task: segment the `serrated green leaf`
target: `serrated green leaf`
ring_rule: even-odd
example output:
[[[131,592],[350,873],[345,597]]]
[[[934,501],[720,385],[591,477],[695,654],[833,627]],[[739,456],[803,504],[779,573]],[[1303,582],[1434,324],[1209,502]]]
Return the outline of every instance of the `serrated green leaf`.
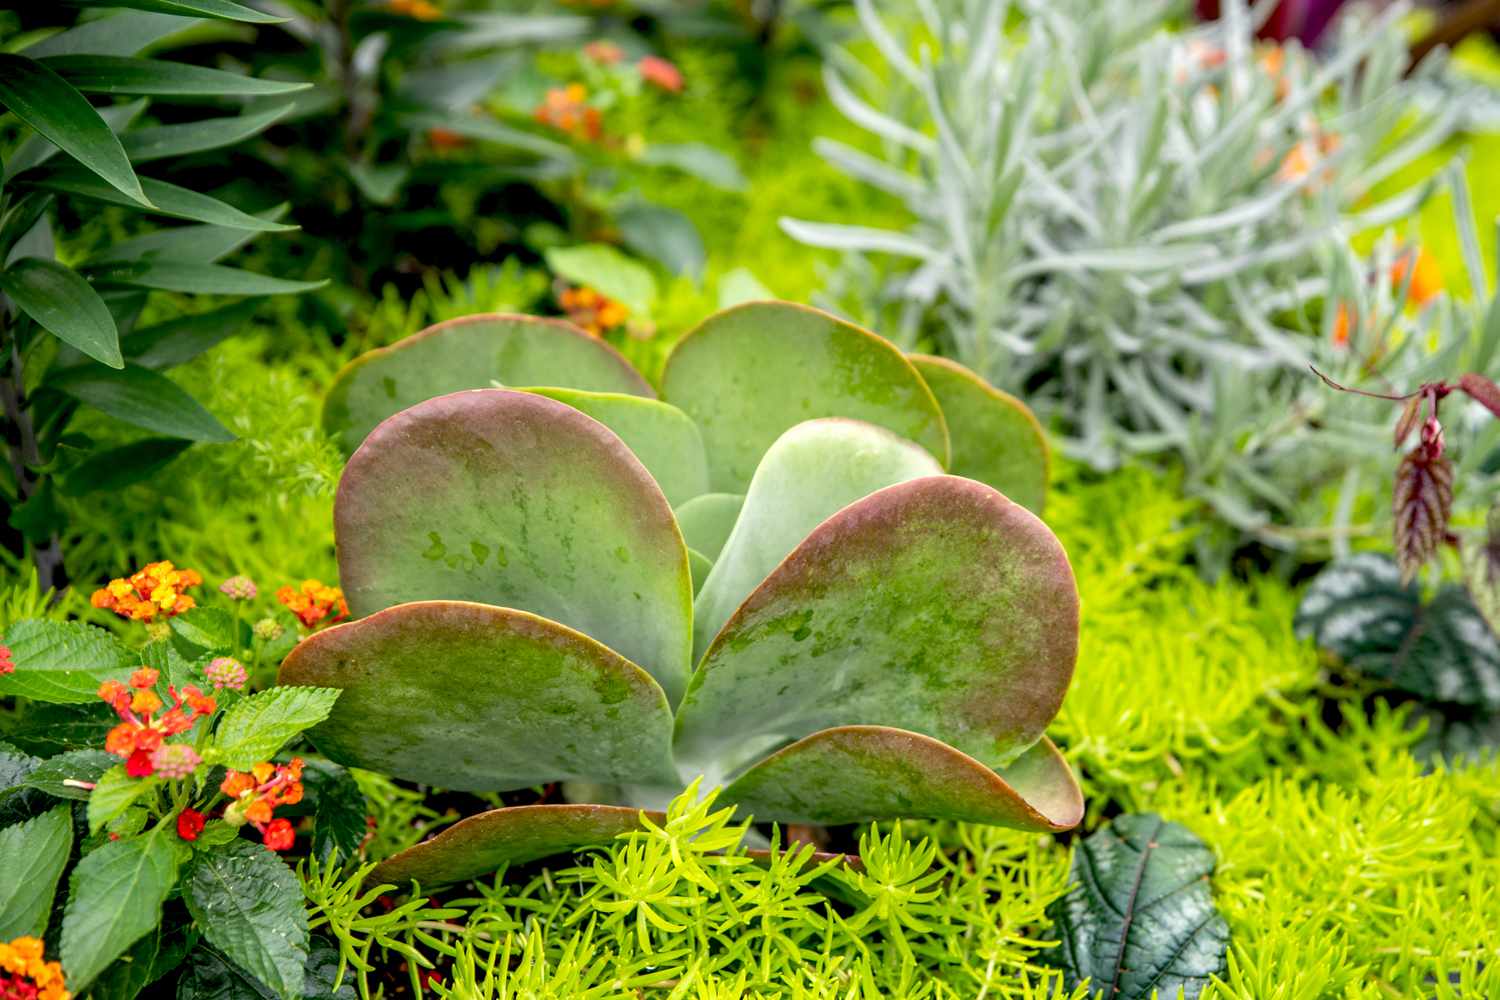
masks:
[[[59,339],[105,365],[118,369],[124,366],[115,322],[106,305],[92,285],[75,271],[55,261],[36,257],[23,257],[0,273],[0,288],[9,296],[19,309]]]
[[[1074,889],[1047,908],[1061,942],[1055,949],[1042,953],[1044,960],[1064,971],[1064,984],[1071,989],[1088,978],[1090,990],[1115,1000],[1152,1000],[1154,995],[1197,998],[1213,976],[1224,972],[1229,934],[1227,924],[1214,907],[1208,880],[1215,866],[1214,854],[1188,829],[1149,813],[1122,816],[1083,840],[1075,850],[1071,875]]]
[[[196,853],[184,880],[184,899],[207,941],[286,1000],[301,998],[310,934],[299,881],[290,869],[270,850],[246,840],[234,840],[217,851]]]
[[[1429,700],[1500,711],[1500,643],[1462,586],[1448,585],[1424,606],[1417,585],[1403,585],[1395,560],[1379,553],[1361,553],[1333,563],[1318,576],[1305,594],[1296,616],[1296,629],[1353,669]]]
[[[84,857],[74,870],[61,934],[61,959],[70,990],[82,996],[85,989],[111,962],[160,923],[162,905],[177,881],[178,851],[173,842],[176,832],[160,826],[146,834],[106,843]]]
[[[46,57],[42,63],[79,91],[121,95],[206,97],[213,96],[265,96],[286,94],[308,89],[310,84],[259,79],[225,71],[157,59],[89,54]]]
[[[304,785],[312,802],[314,819],[313,853],[323,861],[354,858],[367,833],[368,805],[361,790],[347,769],[326,760],[311,758],[306,761],[303,776]]]
[[[127,264],[89,268],[90,275],[101,283],[195,294],[211,294],[256,296],[282,294],[295,294],[323,287],[328,281],[294,281],[215,264],[193,263],[164,259],[153,259]]]
[[[37,759],[25,753],[18,748],[8,743],[0,742],[0,795],[23,785],[26,779],[40,763]]]
[[[235,769],[247,770],[257,762],[269,760],[289,740],[327,717],[340,693],[337,689],[308,687],[279,687],[257,693],[237,702],[226,711],[216,730],[214,746],[218,762]]]
[[[81,623],[26,620],[11,625],[5,632],[5,642],[11,649],[16,668],[14,672],[0,677],[0,695],[17,695],[52,703],[87,703],[95,700],[98,685],[107,679],[123,679],[128,672],[129,652],[111,635],[102,629]]]
[[[164,435],[196,441],[221,443],[234,440],[235,436],[179,386],[161,374],[133,364],[127,364],[121,371],[115,371],[93,367],[73,367],[54,374],[44,383],[129,424]]]
[[[134,1000],[144,989],[167,971],[157,967],[163,933],[160,925],[134,943],[121,957],[108,966],[95,982],[89,993],[89,1000]]]
[[[275,1000],[278,996],[257,979],[238,967],[218,951],[206,945],[201,945],[190,954],[187,970],[179,981],[176,1000]]]
[[[0,871],[5,874],[0,880],[0,940],[7,941],[23,935],[40,936],[45,932],[58,882],[71,852],[73,833],[70,807],[61,805],[38,817],[0,830]]]
[[[221,654],[231,652],[234,646],[234,620],[227,612],[217,608],[199,607],[173,617],[170,622],[174,645],[185,658],[195,658],[207,654]]]
[[[212,850],[229,843],[239,838],[240,828],[220,819],[208,821],[193,845],[195,850]]]
[[[244,212],[215,198],[170,183],[143,177],[140,185],[152,203],[143,210],[169,217],[260,232],[282,232],[294,230],[295,226],[275,223]],[[142,205],[135,204],[89,173],[66,165],[34,172],[23,178],[24,182],[34,188],[96,200],[109,204],[142,209]]]
[[[88,796],[86,813],[91,833],[95,832],[126,811],[145,795],[161,784],[160,779],[152,776],[138,778],[127,776],[124,763],[119,763],[100,775],[94,788]]]
[[[119,140],[101,116],[77,90],[52,69],[33,59],[12,53],[0,53],[0,103],[41,135],[72,157],[122,196],[128,205],[147,206],[150,202],[127,159]]]
[[[66,752],[42,761],[24,780],[25,785],[59,798],[85,800],[89,798],[91,791],[78,785],[96,783],[105,772],[120,763],[119,758],[102,750],[85,749]]]

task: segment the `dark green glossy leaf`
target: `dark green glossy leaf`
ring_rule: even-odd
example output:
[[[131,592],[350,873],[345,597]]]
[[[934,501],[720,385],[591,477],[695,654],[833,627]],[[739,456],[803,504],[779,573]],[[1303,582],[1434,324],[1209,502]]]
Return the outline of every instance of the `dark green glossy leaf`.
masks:
[[[110,264],[121,264],[147,260],[172,261],[201,265],[213,262],[244,246],[257,237],[257,233],[239,228],[209,225],[189,225],[162,229],[101,248],[90,256],[82,266],[92,268]],[[274,222],[285,215],[286,206],[279,206],[270,212],[260,213],[262,217]]]
[[[260,232],[281,232],[293,230],[297,227],[272,222],[244,212],[212,197],[161,181],[143,177],[141,185],[150,201],[147,210],[164,216]],[[37,172],[25,178],[26,183],[35,188],[97,200],[126,207],[141,208],[89,173],[70,167],[59,167]]]
[[[324,861],[347,860],[356,857],[360,846],[369,832],[367,821],[370,811],[362,791],[348,770],[332,762],[310,757],[305,763],[303,781],[314,815],[313,853]]]
[[[90,366],[67,369],[50,376],[46,384],[127,423],[156,433],[195,441],[226,442],[236,439],[217,419],[167,377],[147,369],[129,363],[122,371],[113,371]]]
[[[70,990],[79,995],[116,958],[160,923],[162,904],[177,882],[178,861],[175,831],[163,826],[143,835],[107,842],[84,857],[74,869],[61,935],[61,960]]]
[[[264,80],[229,72],[163,60],[122,56],[88,55],[65,55],[45,58],[42,63],[78,90],[86,92],[127,95],[207,97],[212,96],[261,96],[285,94],[307,89],[309,84]]]
[[[248,299],[224,307],[171,320],[134,331],[121,339],[122,353],[133,363],[149,369],[165,369],[190,360],[236,333],[255,313],[261,304],[259,299]]]
[[[95,268],[90,268],[90,274],[97,282],[185,293],[257,296],[301,293],[323,287],[328,281],[303,282],[282,279],[215,264],[182,262],[175,260],[157,259],[138,263]]]
[[[137,778],[126,775],[124,763],[118,763],[102,774],[89,794],[87,801],[87,816],[90,832],[94,833],[124,813],[145,796],[154,791],[161,783],[161,779],[154,777]]]
[[[211,851],[197,852],[184,875],[183,896],[205,939],[239,966],[255,976],[283,1000],[300,1000],[310,936],[300,883],[289,867],[274,853],[248,840],[238,839]]]
[[[1296,629],[1351,668],[1428,700],[1500,710],[1500,643],[1463,588],[1450,584],[1424,605],[1417,585],[1403,585],[1396,561],[1380,553],[1362,553],[1338,561],[1319,574],[1303,598],[1296,617]]]
[[[23,50],[25,55],[31,58],[86,54],[127,56],[136,54],[149,45],[193,27],[199,23],[195,18],[148,12],[123,11],[112,15],[81,22],[74,27],[51,36]]]
[[[284,23],[286,18],[268,14],[231,0],[68,0],[73,6],[92,7],[112,7],[190,16],[197,16],[254,23],[271,24]]]
[[[93,454],[69,472],[64,481],[62,492],[68,496],[79,496],[102,491],[112,492],[151,478],[193,444],[189,440],[153,437]]]
[[[1073,890],[1048,908],[1061,944],[1051,952],[1043,952],[1048,962],[1063,970],[1068,989],[1088,978],[1090,991],[1118,1000],[1152,1000],[1154,995],[1196,998],[1225,967],[1229,930],[1213,903],[1208,880],[1215,866],[1214,853],[1187,829],[1150,813],[1121,816],[1077,845],[1072,862]]]
[[[81,94],[51,68],[23,55],[0,53],[0,104],[76,160],[119,194],[125,204],[139,207],[149,203],[118,139],[105,121]]]
[[[60,805],[41,815],[22,823],[0,829],[0,871],[5,874],[0,880],[0,941],[9,941],[22,935],[41,936],[46,930],[58,882],[69,858],[73,841],[71,807]]]
[[[124,367],[117,328],[109,309],[90,283],[71,269],[55,261],[26,256],[0,272],[0,287],[23,312],[61,340],[97,361],[116,369]]]
[[[290,113],[293,107],[290,102],[239,115],[199,120],[184,124],[156,126],[131,130],[121,135],[121,144],[132,163],[142,163],[160,159],[187,155],[234,145],[261,132]]]

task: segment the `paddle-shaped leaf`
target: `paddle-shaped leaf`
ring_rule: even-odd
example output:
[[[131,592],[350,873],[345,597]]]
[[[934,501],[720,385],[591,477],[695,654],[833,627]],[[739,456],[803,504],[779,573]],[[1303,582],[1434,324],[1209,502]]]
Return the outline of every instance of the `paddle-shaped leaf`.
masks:
[[[1075,888],[1048,908],[1062,942],[1047,958],[1063,971],[1068,989],[1088,978],[1090,992],[1117,1000],[1152,1000],[1153,996],[1195,998],[1225,966],[1229,929],[1213,905],[1208,880],[1215,866],[1214,853],[1186,828],[1149,813],[1123,816],[1082,841],[1074,853],[1072,876]]]
[[[530,611],[585,633],[649,671],[676,702],[686,681],[691,638],[691,583],[686,549],[664,496],[629,449],[609,429],[567,405],[531,393],[492,389],[457,393],[417,404],[381,424],[351,459],[340,482],[334,510],[341,581],[356,616],[408,601],[431,599],[469,600]]]
[[[328,718],[309,734],[320,750],[334,760],[455,789],[502,790],[564,780],[675,786],[677,779],[670,755],[671,713],[662,690],[643,670],[586,636],[527,612],[464,602],[434,601],[404,604],[313,635],[290,654],[281,668],[279,683],[343,689]]]
[[[871,333],[816,310],[781,302],[754,302],[717,313],[681,340],[670,355],[662,378],[663,397],[686,412],[702,429],[709,462],[711,490],[743,494],[763,454],[782,433],[797,423],[820,417],[848,417],[880,425],[922,446],[946,466],[948,458],[948,432],[936,400],[921,377],[894,346]]]
[[[1076,658],[1078,601],[1070,566],[1059,542],[1036,517],[983,484],[952,476],[932,476],[892,486],[853,503],[822,523],[751,593],[708,648],[679,711],[677,745],[680,766],[719,777],[786,743],[827,728],[855,724],[889,726],[935,737],[992,768],[1007,765],[1037,741],[1062,702]]]
[[[386,882],[401,885],[415,880],[425,888],[491,874],[503,865],[516,865],[583,847],[606,843],[622,833],[640,829],[640,810],[622,807],[595,805],[543,805],[503,808],[474,815],[451,826],[434,837],[397,854],[378,865],[369,876],[372,883]],[[659,824],[664,818],[661,813],[647,812],[647,816]]]
[[[1378,553],[1363,553],[1338,561],[1319,574],[1304,597],[1296,616],[1296,629],[1353,669],[1426,699],[1500,710],[1500,642],[1462,587],[1448,586],[1423,605],[1418,585],[1402,583],[1400,570],[1391,558]]]
[[[1048,477],[1049,455],[1043,431],[1030,409],[1014,397],[997,390],[967,368],[948,359],[924,355],[910,355],[910,359],[939,402],[949,430],[951,450],[950,473],[986,483],[1033,512],[1040,514],[1045,500]]]
[[[694,603],[694,654],[699,657],[739,605],[811,531],[842,508],[881,489],[919,477],[941,475],[942,469],[930,453],[874,424],[838,418],[827,418],[801,423],[782,434],[765,454],[753,477],[742,509]]]
[[[792,822],[838,824],[916,816],[1003,825],[1019,829],[1062,830],[1076,825],[1084,815],[1082,795],[1064,759],[1045,737],[999,773],[936,739],[903,730],[877,726],[846,726],[821,731],[781,750],[751,768],[727,787],[724,795],[746,814]]]
[[[745,500],[744,496],[735,494],[705,493],[682,504],[674,509],[674,514],[690,550],[697,550],[710,564],[717,559],[735,524]]]
[[[341,371],[329,391],[322,414],[323,427],[336,438],[346,453],[352,453],[374,427],[387,417],[424,400],[461,390],[505,386],[553,386],[654,397],[651,387],[608,345],[566,322],[523,316],[493,314],[472,316],[437,324],[392,345],[360,356]]]

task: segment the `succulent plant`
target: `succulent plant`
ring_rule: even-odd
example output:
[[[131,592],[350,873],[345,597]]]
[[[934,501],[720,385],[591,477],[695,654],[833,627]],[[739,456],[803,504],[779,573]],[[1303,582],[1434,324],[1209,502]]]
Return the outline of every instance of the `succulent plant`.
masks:
[[[635,805],[662,804],[700,774],[758,819],[826,823],[917,815],[1057,831],[1081,820],[1082,800],[1065,760],[1042,733],[1060,706],[1076,660],[1078,600],[1067,556],[1046,525],[998,486],[1040,503],[1045,483],[1045,444],[1027,410],[951,362],[907,358],[880,337],[816,311],[783,303],[753,303],[715,315],[681,341],[665,365],[662,400],[605,345],[555,321],[491,316],[442,325],[353,363],[329,395],[328,427],[356,448],[340,481],[334,516],[342,585],[357,619],[309,636],[282,664],[281,682],[342,688],[332,715],[310,735],[332,759],[458,790],[500,791],[562,781],[569,793],[612,803],[515,806],[474,816],[383,864],[378,878],[446,882],[605,838],[640,821]],[[471,388],[518,382],[550,384],[542,389]]]

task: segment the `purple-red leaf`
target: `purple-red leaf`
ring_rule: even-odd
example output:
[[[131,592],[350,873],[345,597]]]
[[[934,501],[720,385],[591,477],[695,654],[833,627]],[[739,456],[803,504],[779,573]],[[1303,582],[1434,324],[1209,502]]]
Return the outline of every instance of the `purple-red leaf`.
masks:
[[[1485,376],[1475,373],[1466,373],[1459,378],[1458,386],[1470,396],[1488,409],[1496,416],[1500,418],[1500,386]]]
[[[1396,554],[1404,582],[1409,582],[1421,567],[1435,552],[1446,536],[1453,498],[1453,470],[1451,461],[1441,452],[1440,437],[1431,442],[1425,441],[1405,456],[1397,470],[1394,493],[1395,537]]]
[[[1400,449],[1418,423],[1421,411],[1422,395],[1415,395],[1407,400],[1396,425],[1394,437],[1395,448]]]

